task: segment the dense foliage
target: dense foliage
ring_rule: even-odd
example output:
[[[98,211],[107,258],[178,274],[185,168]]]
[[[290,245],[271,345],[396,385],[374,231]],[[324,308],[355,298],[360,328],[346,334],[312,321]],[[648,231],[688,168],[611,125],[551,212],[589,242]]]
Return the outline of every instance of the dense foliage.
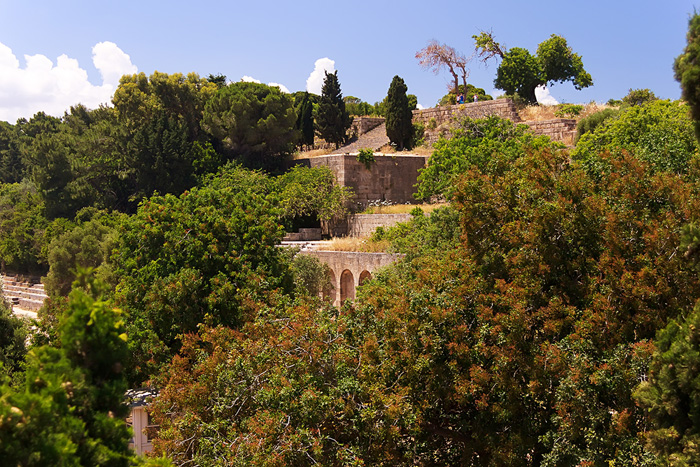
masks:
[[[127,448],[130,435],[125,422],[128,408],[122,401],[127,387],[124,375],[127,348],[123,321],[118,310],[111,307],[109,303],[93,297],[100,295],[93,283],[91,295],[78,289],[72,293],[68,313],[61,321],[60,348],[44,346],[33,349],[29,352],[21,384],[17,387],[10,387],[4,380],[0,400],[0,430],[3,434],[0,446],[0,456],[8,465],[85,465],[124,466],[131,465],[133,453]]]
[[[292,152],[299,137],[297,129],[297,117],[292,100],[288,95],[281,92],[278,87],[248,82],[236,82],[220,89],[207,103],[204,110],[203,122],[211,133],[222,142],[223,148],[232,155],[242,156],[247,163],[255,167],[276,167],[275,159],[288,155]]]
[[[488,173],[497,173],[507,169],[513,161],[523,155],[528,148],[550,147],[554,149],[561,146],[552,142],[548,138],[534,135],[523,125],[515,125],[511,121],[492,116],[484,119],[465,119],[453,129],[450,139],[442,138],[434,144],[434,150],[425,169],[421,170],[418,178],[419,182],[415,195],[417,199],[451,198],[458,177],[474,167]]]
[[[700,63],[698,63],[700,56],[700,15],[696,13],[689,18],[689,27],[687,35],[687,45],[683,53],[676,58],[674,64],[675,77],[681,83],[682,95],[683,99],[688,103],[694,123],[696,137],[700,138]]]
[[[688,106],[678,101],[656,100],[644,104],[624,108],[619,114],[606,119],[591,132],[586,133],[581,137],[572,153],[572,157],[583,162],[589,171],[596,176],[610,172],[611,166],[603,156],[605,152],[619,152],[624,151],[633,152],[637,158],[647,162],[653,170],[683,174],[687,173],[692,162],[697,156],[698,147],[693,132],[692,122],[688,117]]]
[[[128,332],[135,337],[130,342],[132,357],[129,368],[131,380],[137,384],[145,380],[161,365],[169,360],[179,347],[179,335],[196,330],[198,325],[206,321],[235,327],[247,319],[249,302],[264,298],[265,293],[277,288],[290,291],[291,279],[277,247],[283,232],[267,187],[270,182],[263,174],[234,167],[209,180],[206,185],[194,189],[178,197],[171,195],[152,197],[143,203],[136,214],[123,225],[115,258],[117,275],[120,279],[117,301],[129,311]]]

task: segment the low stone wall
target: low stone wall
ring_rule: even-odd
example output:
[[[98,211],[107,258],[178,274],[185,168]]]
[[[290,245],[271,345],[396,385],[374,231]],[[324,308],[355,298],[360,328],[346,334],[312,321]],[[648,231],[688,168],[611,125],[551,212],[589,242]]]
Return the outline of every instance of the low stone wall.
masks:
[[[573,119],[552,119],[550,120],[525,122],[535,134],[547,136],[554,141],[559,141],[566,145],[573,145],[576,136],[577,128],[577,122]]]
[[[322,228],[300,228],[298,232],[291,232],[287,233],[283,239],[283,241],[314,241],[322,239]]]
[[[347,221],[347,235],[355,237],[367,237],[374,233],[378,227],[390,227],[400,222],[407,222],[413,217],[409,214],[358,214],[349,217]]]

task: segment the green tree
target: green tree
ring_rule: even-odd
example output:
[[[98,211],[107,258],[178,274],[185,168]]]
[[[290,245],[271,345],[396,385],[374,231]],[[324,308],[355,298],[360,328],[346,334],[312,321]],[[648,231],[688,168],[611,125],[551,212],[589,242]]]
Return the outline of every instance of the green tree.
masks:
[[[28,331],[27,327],[22,320],[13,314],[10,305],[2,298],[0,298],[0,380],[4,380],[5,377],[11,377],[21,374],[20,370],[22,369],[26,353],[26,340],[28,335]]]
[[[0,122],[0,183],[16,183],[21,181],[26,175],[26,170],[25,161],[23,160],[20,148],[20,139],[16,127],[6,122]]]
[[[641,105],[658,99],[653,92],[648,89],[630,89],[628,94],[622,98],[623,105],[633,106],[637,105]]]
[[[680,82],[682,90],[682,98],[688,103],[694,124],[696,137],[700,140],[700,64],[697,63],[700,56],[700,16],[696,13],[690,17],[687,38],[687,45],[682,54],[676,58],[674,64],[675,78]]]
[[[97,285],[85,283],[92,295],[78,289],[72,293],[69,306],[71,312],[63,317],[60,328],[61,348],[44,346],[33,349],[29,352],[22,385],[15,389],[3,384],[0,399],[0,427],[3,433],[3,441],[0,445],[0,454],[4,462],[14,465],[88,465],[127,466],[133,462],[133,453],[127,448],[130,435],[124,420],[129,409],[123,402],[126,384],[123,374],[127,346],[120,312],[95,296],[100,296]]]
[[[650,415],[653,425],[646,435],[649,445],[653,451],[659,454],[665,465],[677,467],[697,465],[700,461],[700,452],[697,447],[700,440],[700,410],[697,381],[700,376],[699,366],[700,360],[700,306],[696,305],[695,310],[684,319],[672,320],[659,334],[655,342],[657,347],[649,370],[649,379],[641,383],[635,393],[635,397]]]
[[[400,151],[411,145],[413,135],[412,114],[407,95],[407,87],[402,79],[398,75],[393,78],[389,88],[387,96],[386,119],[386,132],[391,142],[397,145]]]
[[[316,131],[319,136],[329,143],[335,144],[336,148],[346,141],[347,135],[347,131],[353,121],[346,110],[336,70],[333,74],[326,72],[322,89],[322,93],[315,118],[316,122]]]
[[[116,221],[105,215],[98,215],[84,222],[80,222],[73,228],[55,237],[48,246],[48,260],[49,270],[43,281],[48,295],[53,298],[68,296],[78,270],[90,268],[95,270],[95,275],[105,282],[109,281],[111,274],[107,263],[111,253],[110,248],[116,240]]]
[[[517,94],[528,102],[533,104],[537,102],[535,94],[536,87],[546,83],[545,77],[540,62],[528,50],[518,47],[514,47],[505,54],[501,64],[497,70],[497,76],[493,83],[495,87],[503,90],[509,95]]]
[[[264,167],[273,167],[279,164],[280,160],[292,152],[299,137],[296,127],[297,116],[293,106],[292,99],[277,88],[262,84],[247,82],[237,82],[220,89],[206,104],[204,112],[204,123],[209,131],[219,140],[230,157],[240,157],[244,162],[257,168]]]
[[[300,98],[295,100],[295,105],[297,117],[296,127],[300,135],[299,144],[301,146],[312,147],[314,143],[314,138],[315,134],[314,130],[313,109],[313,100],[308,92],[304,92]]]
[[[335,176],[328,167],[309,168],[300,166],[295,166],[290,170],[274,179],[272,190],[276,199],[275,204],[279,206],[282,220],[289,226],[294,225],[296,220],[309,217],[313,217],[316,222],[323,221],[340,220],[348,214],[348,206],[352,199],[352,191],[348,188],[338,186]]]
[[[155,196],[144,201],[136,214],[127,220],[122,228],[114,260],[117,279],[117,301],[130,313],[127,326],[131,336],[130,382],[140,384],[172,357],[180,346],[180,335],[195,331],[200,323],[207,322],[235,327],[249,319],[250,304],[265,298],[266,294],[275,289],[290,292],[292,284],[287,265],[277,246],[283,234],[274,200],[270,194],[270,180],[265,175],[232,166],[203,185],[177,197],[172,195]]]
[[[477,51],[484,61],[497,56],[503,59],[497,71],[497,76],[494,82],[495,87],[503,90],[510,95],[517,94],[529,103],[536,104],[535,89],[539,86],[543,86],[557,82],[561,83],[571,81],[577,90],[593,85],[593,80],[589,73],[584,70],[581,57],[573,52],[563,37],[554,34],[548,39],[539,44],[536,56],[531,54],[528,50],[517,47],[507,50],[495,41],[492,34],[483,32],[479,35],[474,37],[476,44]]]
[[[617,153],[624,151],[631,152],[635,157],[645,161],[656,171],[666,171],[678,174],[687,174],[693,160],[697,158],[698,145],[693,134],[693,123],[689,117],[688,106],[684,103],[665,100],[655,100],[643,105],[627,107],[621,110],[617,115],[606,119],[591,132],[586,133],[580,138],[571,154],[574,159],[581,161],[590,173],[599,178],[602,173],[609,173],[613,169],[604,155],[606,151]]]
[[[42,251],[44,244],[44,235],[48,222],[44,215],[44,205],[41,197],[32,183],[25,180],[21,183],[0,185],[0,270],[22,273],[40,273],[44,270],[46,263]]]

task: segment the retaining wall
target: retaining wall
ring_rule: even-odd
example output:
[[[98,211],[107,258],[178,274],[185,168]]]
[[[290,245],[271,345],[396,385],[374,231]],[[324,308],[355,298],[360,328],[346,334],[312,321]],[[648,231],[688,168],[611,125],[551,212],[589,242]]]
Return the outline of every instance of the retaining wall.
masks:
[[[351,188],[355,195],[354,200],[358,206],[366,206],[369,202],[378,200],[401,204],[413,201],[414,186],[417,182],[418,170],[425,166],[428,156],[406,155],[387,155],[375,154],[375,161],[368,170],[364,164],[358,161],[355,155],[335,155],[321,156],[297,162],[304,163],[312,167],[325,166],[329,167],[333,172],[339,185]]]
[[[379,126],[386,121],[384,117],[371,117],[364,116],[360,117],[354,117],[348,134],[352,135],[359,136],[368,132]]]
[[[413,217],[409,214],[356,214],[348,218],[347,225],[347,235],[355,237],[366,237],[372,234],[379,227],[390,227],[400,222],[407,222]]]
[[[540,121],[533,121],[525,122],[535,134],[547,136],[554,141],[558,141],[563,143],[566,145],[573,145],[576,136],[577,128],[576,120],[572,119],[565,119],[555,119]]]

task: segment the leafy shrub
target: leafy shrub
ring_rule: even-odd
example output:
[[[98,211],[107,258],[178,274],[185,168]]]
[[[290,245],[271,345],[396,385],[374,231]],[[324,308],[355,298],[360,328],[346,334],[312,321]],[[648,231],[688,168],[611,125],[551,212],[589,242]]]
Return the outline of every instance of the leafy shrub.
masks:
[[[555,112],[555,116],[560,117],[574,117],[580,115],[583,109],[583,105],[573,104],[561,104]]]
[[[580,120],[577,125],[577,132],[576,141],[578,142],[582,135],[593,131],[608,118],[618,115],[620,111],[617,109],[607,108],[603,110],[592,114]]]
[[[622,103],[626,105],[633,106],[639,106],[654,101],[658,99],[652,91],[648,89],[629,89],[629,93],[624,97],[622,99]]]
[[[410,147],[414,147],[421,146],[425,141],[424,137],[425,131],[425,125],[421,123],[414,123],[413,126],[413,133]]]
[[[500,172],[508,169],[512,161],[523,155],[528,148],[549,146],[553,149],[563,147],[558,143],[554,143],[547,137],[533,135],[525,125],[515,125],[512,121],[492,116],[484,119],[465,118],[461,124],[452,130],[452,138],[446,139],[442,138],[433,145],[435,149],[426,166],[419,175],[416,198],[422,200],[450,198],[456,178],[471,168],[477,168],[489,173]]]
[[[590,173],[599,178],[605,173],[609,173],[612,167],[602,156],[603,152],[619,153],[623,151],[632,152],[636,158],[648,163],[647,168],[653,172],[663,171],[678,174],[686,174],[689,168],[691,159],[697,158],[698,145],[694,137],[693,126],[689,114],[687,105],[679,101],[655,100],[642,105],[636,105],[624,108],[616,118],[607,118],[591,132],[585,133],[580,139],[572,152],[572,157],[582,162]]]
[[[370,170],[371,166],[375,161],[373,150],[369,148],[364,148],[359,150],[357,158],[358,161],[364,164],[367,170]]]

